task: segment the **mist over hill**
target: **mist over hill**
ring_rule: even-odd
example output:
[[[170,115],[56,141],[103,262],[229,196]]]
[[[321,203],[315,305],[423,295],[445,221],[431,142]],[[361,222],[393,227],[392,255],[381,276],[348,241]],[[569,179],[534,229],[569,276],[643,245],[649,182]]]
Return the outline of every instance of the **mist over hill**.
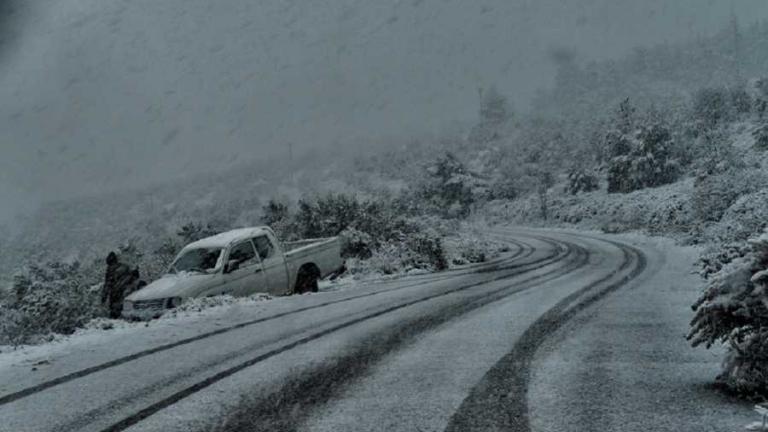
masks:
[[[0,60],[0,141],[3,153],[0,163],[0,220],[43,201],[156,184],[192,174],[221,170],[243,161],[286,155],[289,142],[297,155],[318,148],[333,150],[339,143],[349,147],[441,133],[455,122],[475,122],[478,89],[496,85],[518,110],[526,111],[536,89],[550,87],[557,71],[549,53],[563,47],[574,52],[576,64],[616,57],[635,46],[706,38],[727,24],[731,13],[744,24],[767,15],[763,0],[731,2],[690,0],[620,1],[592,0],[587,1],[419,0],[390,2],[350,0],[313,4],[301,1],[183,0],[153,1],[43,0],[32,2],[5,2],[0,21],[2,56]]]
[[[405,188],[417,181],[422,172],[441,152],[452,151],[463,161],[482,160],[482,152],[490,148],[504,152],[512,164],[524,165],[521,154],[528,154],[544,140],[557,157],[550,162],[555,175],[566,175],[576,161],[589,165],[594,163],[584,159],[597,143],[595,136],[610,119],[619,103],[627,98],[640,107],[679,116],[691,102],[695,91],[708,85],[738,86],[765,70],[768,62],[768,23],[741,26],[735,19],[710,37],[683,44],[665,44],[636,49],[622,58],[582,64],[570,50],[552,54],[557,68],[555,85],[537,94],[530,113],[508,107],[511,120],[501,133],[501,138],[488,144],[472,141],[472,127],[477,127],[480,107],[476,98],[466,101],[461,109],[474,112],[472,121],[441,133],[381,138],[369,137],[355,143],[338,143],[329,149],[320,148],[288,158],[286,154],[251,160],[252,153],[237,154],[241,161],[224,170],[212,170],[207,174],[181,176],[178,180],[75,199],[63,199],[46,205],[23,223],[23,227],[0,255],[5,274],[26,260],[37,255],[62,258],[93,257],[135,237],[151,239],[173,232],[186,222],[215,220],[226,226],[240,226],[259,223],[261,208],[271,197],[292,203],[304,196],[326,192],[350,192],[364,195]],[[477,170],[510,170],[498,166],[498,157],[497,162]]]

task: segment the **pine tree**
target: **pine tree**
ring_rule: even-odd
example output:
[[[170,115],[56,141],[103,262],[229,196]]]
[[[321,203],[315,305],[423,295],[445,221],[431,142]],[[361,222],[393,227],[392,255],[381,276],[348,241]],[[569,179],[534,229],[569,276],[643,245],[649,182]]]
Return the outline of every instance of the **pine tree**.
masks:
[[[506,123],[512,118],[512,111],[509,103],[506,97],[502,94],[492,85],[490,88],[484,91],[480,89],[480,97],[479,120],[470,133],[469,140],[473,142],[482,144],[497,140],[501,137],[501,130]]]
[[[724,255],[727,262],[716,267],[721,269],[709,274],[705,291],[693,306],[695,314],[691,322],[691,329],[687,337],[693,346],[704,345],[708,348],[720,341],[727,345],[728,353],[722,374],[717,379],[738,392],[768,396],[768,231],[761,235],[749,241],[746,253]]]

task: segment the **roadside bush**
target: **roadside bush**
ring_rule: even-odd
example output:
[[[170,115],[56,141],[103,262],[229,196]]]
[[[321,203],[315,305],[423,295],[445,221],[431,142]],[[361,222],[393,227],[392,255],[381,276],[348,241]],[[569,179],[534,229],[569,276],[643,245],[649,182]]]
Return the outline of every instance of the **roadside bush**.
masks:
[[[289,207],[285,204],[274,199],[271,199],[267,204],[262,207],[261,223],[270,227],[275,233],[280,240],[293,240],[296,235],[293,231],[293,227],[291,225],[291,216]]]
[[[183,246],[179,242],[172,238],[166,238],[159,247],[152,252],[152,264],[139,266],[142,278],[149,280],[155,279],[164,273],[170,266],[176,256]]]
[[[754,103],[745,87],[741,86],[729,88],[730,104],[732,113],[739,115],[747,114],[752,111]]]
[[[400,210],[404,204],[398,199],[361,200],[352,195],[336,194],[330,194],[312,198],[304,198],[299,201],[296,213],[292,215],[280,210],[269,214],[280,213],[279,221],[290,220],[284,224],[289,227],[288,238],[310,238],[339,236],[342,244],[342,256],[347,259],[353,259],[359,269],[367,268],[385,274],[416,269],[438,271],[447,268],[447,261],[442,243],[442,234],[427,228],[425,223],[406,216],[409,212]],[[383,261],[385,256],[394,261],[386,265]],[[369,266],[359,261],[372,260]],[[354,272],[354,265],[349,268]]]
[[[485,262],[498,256],[500,253],[509,251],[509,245],[502,243],[496,241],[481,230],[475,228],[471,229],[464,227],[459,234],[445,239],[444,244],[447,258],[451,265],[461,265]]]
[[[191,243],[196,241],[219,233],[225,230],[210,223],[204,225],[200,223],[191,222],[184,225],[177,231],[177,235],[182,239],[185,244]]]
[[[567,192],[572,195],[575,195],[582,192],[589,192],[599,189],[599,183],[598,178],[594,173],[580,169],[569,171],[568,176],[568,182],[566,188]]]
[[[768,125],[763,125],[758,128],[753,132],[753,136],[755,140],[754,147],[758,150],[763,151],[768,150]]]
[[[0,343],[16,345],[26,343],[34,343],[53,334],[70,334],[93,318],[105,315],[105,311],[99,303],[99,292],[90,288],[94,285],[98,287],[96,280],[86,278],[89,272],[83,270],[78,263],[69,264],[58,262],[51,262],[44,265],[32,265],[15,277],[13,288],[16,298],[14,302],[2,306],[3,312],[0,316]]]
[[[732,206],[741,196],[753,193],[765,186],[767,179],[762,170],[754,169],[730,170],[722,174],[706,175],[701,175],[695,180],[692,201],[692,205],[697,219],[708,222],[719,221],[728,208]]]
[[[680,171],[679,165],[672,155],[673,142],[669,130],[661,125],[653,125],[649,127],[644,127],[631,134],[623,134],[615,131],[608,134],[606,141],[611,157],[608,163],[608,193],[625,193],[649,187],[654,187],[674,182],[678,178]]]
[[[422,180],[422,184],[417,186],[417,197],[429,206],[428,211],[446,218],[465,218],[470,214],[471,206],[476,200],[473,190],[482,182],[468,171],[464,164],[454,155],[448,152],[426,167],[427,178]]]
[[[742,242],[762,231],[768,223],[768,189],[762,189],[757,192],[746,194],[737,199],[724,213],[720,221],[707,227],[703,233],[704,239],[720,243]]]
[[[346,257],[356,257],[362,259],[367,259],[371,257],[377,245],[375,241],[371,235],[355,228],[348,228],[341,232],[340,236],[342,243],[342,255]]]
[[[725,265],[729,264],[735,260],[744,257],[749,251],[749,245],[742,243],[728,243],[730,244],[719,245],[712,247],[702,254],[697,262],[698,272],[703,279],[708,279],[713,275],[721,271]]]
[[[329,194],[312,200],[304,199],[298,201],[298,209],[294,217],[294,224],[300,237],[305,238],[313,238],[339,235],[343,230],[352,225],[360,215],[361,205],[355,196],[340,194]]]
[[[441,271],[448,268],[448,264],[443,246],[442,236],[434,230],[428,229],[423,231],[411,234],[406,238],[405,245],[413,252],[406,261],[406,265],[412,268],[427,269],[435,271]]]
[[[489,184],[487,194],[488,200],[513,200],[519,197],[519,193],[517,189],[517,185],[514,179],[507,177],[501,177]]]
[[[690,129],[686,132],[690,135],[690,141],[686,149],[690,159],[692,172],[698,173],[702,173],[706,175],[721,174],[731,169],[743,167],[744,165],[742,157],[732,144],[730,138],[724,129],[707,130],[701,130],[694,126],[689,125]]]
[[[695,313],[688,336],[693,346],[704,345],[708,348],[719,341],[726,344],[728,352],[723,364],[723,370],[717,380],[738,393],[753,396],[768,396],[768,231],[761,235],[750,240],[745,254],[734,258],[727,253],[719,271],[709,274],[705,291],[693,306]]]
[[[398,242],[387,242],[372,250],[370,257],[366,259],[354,258],[348,259],[347,266],[351,274],[379,273],[387,275],[420,271],[440,271],[448,268],[448,263],[441,235],[432,230],[427,230],[411,235]]]

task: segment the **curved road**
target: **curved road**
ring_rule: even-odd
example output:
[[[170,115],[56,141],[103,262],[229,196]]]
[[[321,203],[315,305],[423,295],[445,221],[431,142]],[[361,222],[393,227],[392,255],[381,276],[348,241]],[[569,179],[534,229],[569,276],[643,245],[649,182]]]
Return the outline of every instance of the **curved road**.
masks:
[[[510,244],[512,252],[492,262],[437,274],[370,283],[357,289],[278,299],[251,307],[234,307],[228,313],[120,332],[111,341],[96,341],[57,352],[38,365],[7,365],[0,368],[0,431],[171,431],[175,430],[266,431],[385,431],[562,430],[563,425],[549,424],[540,395],[573,399],[573,388],[537,378],[552,375],[563,368],[542,372],[541,365],[550,365],[546,353],[556,352],[570,324],[598,312],[607,299],[647,285],[665,264],[663,259],[649,259],[649,252],[622,243],[590,235],[509,228],[496,230],[493,234]],[[599,430],[601,419],[592,415],[574,430]],[[569,371],[559,378],[566,382],[580,382]],[[555,402],[549,410],[560,410]]]

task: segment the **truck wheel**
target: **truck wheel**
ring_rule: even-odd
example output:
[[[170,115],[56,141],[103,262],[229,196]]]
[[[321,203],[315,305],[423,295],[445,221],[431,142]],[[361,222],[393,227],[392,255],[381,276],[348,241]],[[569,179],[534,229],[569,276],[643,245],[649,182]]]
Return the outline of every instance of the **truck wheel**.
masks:
[[[312,292],[314,293],[318,292],[318,276],[316,271],[312,271],[315,269],[309,268],[302,268],[299,272],[294,290],[294,294],[303,294],[308,292]]]

